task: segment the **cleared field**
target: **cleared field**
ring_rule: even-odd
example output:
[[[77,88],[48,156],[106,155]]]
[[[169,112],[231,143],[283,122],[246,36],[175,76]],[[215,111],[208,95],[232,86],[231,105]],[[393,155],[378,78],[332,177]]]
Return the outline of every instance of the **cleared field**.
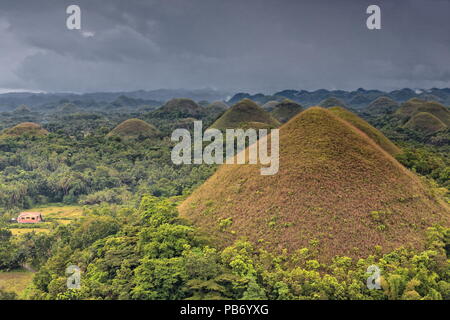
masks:
[[[29,211],[35,211],[40,212],[44,215],[44,220],[55,220],[61,223],[69,223],[70,221],[82,216],[83,208],[78,206],[50,206],[46,207],[30,209]]]
[[[0,272],[0,289],[8,292],[12,292],[16,293],[19,297],[31,282],[34,274],[35,273],[23,270],[19,270],[21,271]]]
[[[36,207],[25,211],[38,212],[42,213],[45,222],[38,224],[33,227],[33,225],[15,225],[10,228],[10,231],[15,235],[20,235],[34,231],[37,233],[48,232],[52,222],[56,222],[60,224],[68,224],[79,217],[81,217],[83,213],[83,208],[79,206],[69,206],[51,205],[53,206],[40,207]]]
[[[11,231],[13,235],[21,235],[27,233],[33,232],[33,231],[37,233],[47,233],[51,230],[44,228],[11,228],[10,231]]]

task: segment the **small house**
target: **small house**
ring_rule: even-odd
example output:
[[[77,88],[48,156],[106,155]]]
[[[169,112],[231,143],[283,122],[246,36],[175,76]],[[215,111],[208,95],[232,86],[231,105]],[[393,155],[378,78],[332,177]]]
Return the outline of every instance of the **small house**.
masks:
[[[37,212],[24,212],[20,213],[17,219],[17,222],[20,223],[38,223],[43,221],[43,217],[41,213]]]

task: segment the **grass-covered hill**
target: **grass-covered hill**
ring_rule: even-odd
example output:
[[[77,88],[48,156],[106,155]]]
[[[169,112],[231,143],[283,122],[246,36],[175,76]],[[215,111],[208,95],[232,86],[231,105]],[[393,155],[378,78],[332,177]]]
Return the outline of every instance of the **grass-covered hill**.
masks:
[[[181,214],[215,239],[222,247],[243,236],[258,245],[276,251],[285,248],[291,252],[302,247],[309,247],[316,251],[323,261],[337,255],[356,257],[366,256],[379,249],[385,252],[401,246],[424,247],[424,230],[438,222],[449,225],[449,207],[442,200],[436,199],[418,177],[404,167],[366,135],[356,128],[330,111],[319,107],[313,107],[297,115],[280,129],[280,170],[275,176],[261,176],[259,165],[222,165],[217,172],[180,205],[179,210]]]
[[[138,119],[129,119],[121,123],[110,132],[107,136],[110,137],[119,137],[126,140],[129,139],[135,139],[141,137],[145,138],[149,138],[158,137],[159,133],[158,129],[154,126],[142,120]]]
[[[427,112],[433,115],[443,122],[446,126],[450,126],[450,111],[446,107],[439,103],[434,101],[427,101],[414,98],[402,104],[400,108],[396,111],[395,116],[401,120],[405,123],[411,119],[415,114],[422,112]]]
[[[399,104],[395,101],[388,97],[382,96],[373,101],[369,104],[365,110],[367,112],[374,115],[383,114],[388,114],[392,113],[399,108]]]
[[[282,123],[284,123],[291,119],[293,117],[300,112],[304,110],[304,108],[299,104],[289,99],[284,99],[283,101],[279,103],[273,108],[271,112],[270,112],[273,117]]]
[[[335,97],[330,97],[323,100],[319,103],[319,106],[326,108],[329,108],[337,106],[347,108],[347,105],[341,100]]]
[[[48,131],[44,129],[38,124],[30,122],[25,122],[17,125],[11,128],[7,129],[5,129],[2,133],[8,136],[20,136],[24,135],[35,136],[43,136],[48,134]]]
[[[438,118],[432,114],[428,112],[420,112],[413,115],[403,127],[426,134],[432,134],[437,132],[448,128],[449,127]]]
[[[343,119],[362,131],[371,139],[375,142],[382,148],[390,154],[393,155],[400,154],[401,150],[377,129],[355,114],[341,107],[333,107],[329,109],[329,110],[339,117]]]
[[[154,115],[159,117],[171,119],[172,118],[188,117],[192,117],[197,118],[203,116],[205,113],[205,109],[200,106],[194,101],[190,99],[182,98],[175,98],[168,101],[160,108],[154,111]]]
[[[274,118],[267,112],[250,99],[243,99],[234,105],[229,109],[218,119],[212,124],[211,128],[220,129],[219,130],[241,128],[245,129],[248,128],[254,128],[258,129],[263,128],[275,128],[279,126],[280,122]]]

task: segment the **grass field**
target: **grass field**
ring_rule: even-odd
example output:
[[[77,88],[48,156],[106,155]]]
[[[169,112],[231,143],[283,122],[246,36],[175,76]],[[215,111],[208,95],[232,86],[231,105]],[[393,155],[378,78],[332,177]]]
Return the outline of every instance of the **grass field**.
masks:
[[[20,224],[22,225],[14,224],[10,229],[13,235],[19,235],[27,233],[34,231],[38,233],[41,232],[48,232],[52,222],[56,222],[60,224],[68,224],[79,217],[83,215],[83,208],[79,206],[67,206],[54,204],[56,205],[41,207],[36,207],[31,209],[25,210],[31,212],[38,212],[42,213],[45,222],[38,224],[34,225],[26,224],[28,225]]]
[[[34,274],[35,273],[24,270],[19,270],[21,271],[0,272],[0,289],[9,292],[14,292],[20,297],[23,292],[31,282]]]

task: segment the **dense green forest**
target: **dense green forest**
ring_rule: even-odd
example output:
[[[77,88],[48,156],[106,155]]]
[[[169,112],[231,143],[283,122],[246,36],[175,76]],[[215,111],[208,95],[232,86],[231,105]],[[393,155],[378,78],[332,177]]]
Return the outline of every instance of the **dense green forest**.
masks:
[[[419,251],[403,247],[385,254],[377,247],[373,255],[359,259],[336,255],[330,262],[323,262],[312,238],[309,246],[291,253],[282,250],[277,253],[266,251],[243,238],[224,248],[217,247],[208,236],[178,215],[177,205],[198,186],[214,173],[217,167],[209,165],[174,165],[170,158],[171,147],[170,132],[177,127],[190,128],[194,117],[210,125],[220,116],[221,112],[202,109],[161,110],[126,108],[111,113],[82,111],[70,114],[61,114],[63,107],[56,112],[20,110],[1,114],[0,128],[5,129],[22,122],[41,122],[48,135],[0,135],[0,271],[15,270],[24,266],[37,271],[22,298],[36,299],[450,299],[450,271],[448,261],[450,253],[450,229],[439,225],[428,229],[425,250]],[[403,128],[390,114],[376,115],[360,112],[366,119],[402,148],[403,152],[395,157],[405,166],[422,177],[440,196],[449,199],[450,179],[450,150],[447,133],[442,131],[431,135]],[[53,224],[48,233],[27,233],[14,236],[9,229],[10,220],[23,210],[52,203],[76,204],[84,207],[82,217],[69,224]],[[159,129],[159,137],[138,136],[135,140],[106,136],[116,125],[129,118],[140,118]],[[69,265],[79,266],[82,271],[81,289],[68,289],[66,269]],[[376,264],[382,271],[381,290],[368,290],[366,283],[370,274],[366,268]],[[0,299],[18,298],[16,294],[0,288]]]

